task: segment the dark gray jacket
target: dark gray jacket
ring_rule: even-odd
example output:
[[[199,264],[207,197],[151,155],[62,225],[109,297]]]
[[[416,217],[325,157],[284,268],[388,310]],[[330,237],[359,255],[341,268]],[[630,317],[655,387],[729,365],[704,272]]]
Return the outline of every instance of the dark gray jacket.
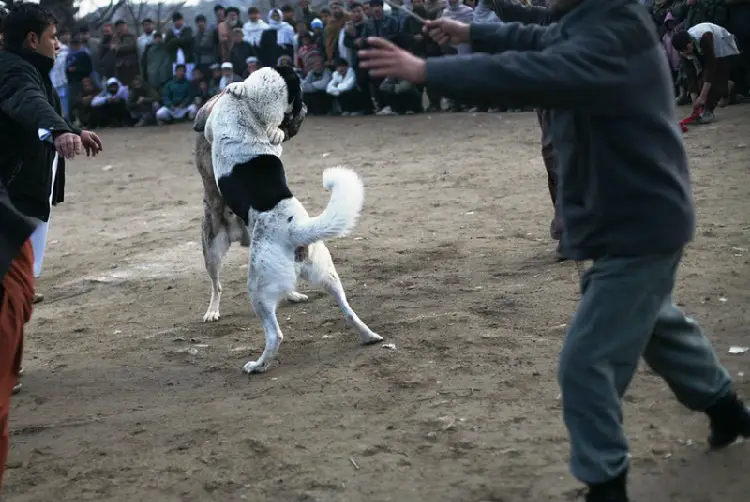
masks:
[[[427,86],[445,94],[469,95],[508,105],[551,108],[551,137],[558,158],[560,207],[564,225],[563,250],[568,257],[579,260],[610,256],[633,256],[667,253],[681,249],[693,236],[695,219],[686,154],[676,115],[671,76],[653,24],[646,10],[634,0],[585,0],[556,23],[548,26],[518,24],[472,24],[470,33],[473,55],[427,59]]]

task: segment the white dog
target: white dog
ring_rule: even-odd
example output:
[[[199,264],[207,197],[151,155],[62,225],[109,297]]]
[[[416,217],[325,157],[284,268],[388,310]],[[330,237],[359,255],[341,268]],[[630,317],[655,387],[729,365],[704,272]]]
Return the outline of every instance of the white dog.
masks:
[[[265,371],[274,359],[283,338],[276,316],[277,305],[284,296],[294,301],[303,301],[308,298],[294,291],[298,276],[329,292],[343,311],[346,321],[356,329],[362,343],[369,344],[383,340],[361,321],[349,305],[329,252],[322,240],[346,235],[355,225],[364,201],[364,186],[355,172],[342,167],[326,169],[323,174],[323,186],[332,193],[329,203],[321,215],[312,218],[288,188],[281,159],[281,142],[297,133],[304,116],[299,77],[289,68],[265,68],[255,72],[243,82],[229,85],[225,94],[216,100],[205,122],[205,137],[209,144],[212,172],[222,203],[221,214],[226,215],[226,207],[241,220],[247,230],[250,249],[248,273],[248,288],[253,308],[263,324],[266,344],[260,359],[246,363],[243,371],[250,373]],[[218,319],[218,302],[221,288],[218,284],[218,267],[228,245],[212,249],[216,239],[206,238],[206,226],[204,222],[204,254],[212,281],[212,301],[206,316],[211,320]],[[224,241],[243,240],[236,223],[225,219]],[[208,151],[196,150],[199,171]],[[196,129],[200,129],[200,115],[196,120]],[[215,278],[210,268],[217,270]]]

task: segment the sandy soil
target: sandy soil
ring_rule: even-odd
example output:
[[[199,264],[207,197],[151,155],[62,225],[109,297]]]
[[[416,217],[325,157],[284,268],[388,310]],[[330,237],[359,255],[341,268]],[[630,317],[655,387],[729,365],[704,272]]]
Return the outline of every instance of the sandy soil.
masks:
[[[534,114],[454,115],[310,120],[284,152],[291,188],[314,214],[328,201],[320,183],[323,168],[336,164],[353,166],[364,178],[368,192],[363,218],[353,236],[329,244],[355,311],[397,349],[359,346],[331,299],[313,290],[309,304],[281,306],[280,317],[285,336],[279,363],[267,373],[248,377],[239,370],[262,350],[262,330],[250,310],[245,291],[246,250],[233,247],[224,266],[223,319],[213,325],[200,322],[210,295],[200,250],[201,184],[192,161],[193,134],[187,125],[156,129],[104,131],[105,153],[95,160],[76,161],[69,168],[67,202],[54,211],[47,262],[38,287],[48,298],[37,308],[26,335],[24,392],[13,399],[11,459],[4,496],[6,501],[366,501],[495,502],[575,500],[580,488],[567,472],[568,441],[562,424],[555,372],[564,327],[578,302],[575,265],[554,263],[547,233],[551,215]],[[750,354],[728,355],[730,345],[750,345],[748,186],[750,105],[720,111],[721,122],[687,133],[699,213],[697,238],[687,251],[677,294],[680,304],[701,322],[744,393],[750,397]],[[680,408],[663,382],[643,369],[626,398],[626,424],[632,447],[634,501],[740,502],[750,493],[750,450],[746,443],[714,455],[705,454],[706,419]]]

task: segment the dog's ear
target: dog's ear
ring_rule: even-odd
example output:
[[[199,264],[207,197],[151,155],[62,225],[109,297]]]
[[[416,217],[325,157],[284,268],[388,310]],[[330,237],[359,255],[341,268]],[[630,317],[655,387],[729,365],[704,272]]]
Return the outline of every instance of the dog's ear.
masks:
[[[213,97],[206,102],[200,109],[196,115],[193,125],[193,130],[197,132],[203,132],[205,129],[206,122],[213,107],[218,99],[224,92],[223,90],[221,93]]]
[[[288,105],[292,105],[292,115],[296,117],[301,113],[303,100],[302,97],[301,82],[299,77],[292,67],[280,66],[278,67],[274,67],[274,70],[284,79],[288,93]]]

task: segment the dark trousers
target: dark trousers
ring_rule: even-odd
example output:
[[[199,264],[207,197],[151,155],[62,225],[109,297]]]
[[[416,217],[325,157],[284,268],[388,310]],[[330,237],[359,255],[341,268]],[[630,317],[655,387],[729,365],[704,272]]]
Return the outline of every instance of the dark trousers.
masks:
[[[113,103],[107,103],[101,106],[91,108],[92,114],[91,119],[93,127],[115,126],[119,127],[132,125],[132,119],[126,105],[125,101],[118,101]]]
[[[415,113],[423,111],[421,88],[420,90],[414,89],[406,92],[398,93],[390,93],[384,96],[385,102],[386,105],[390,106],[392,111],[401,114],[408,112],[412,112]]]
[[[561,240],[563,229],[562,220],[557,199],[558,175],[558,171],[555,152],[549,131],[549,112],[546,110],[537,110],[538,119],[542,133],[542,137],[541,141],[542,145],[541,151],[547,173],[548,189],[554,208],[554,216],[550,226],[550,234],[552,239],[557,240]]]
[[[33,271],[34,265],[33,250],[30,240],[27,240],[9,268],[0,285],[0,488],[6,465],[9,446],[9,437],[8,422],[12,390],[17,381],[22,359],[24,325],[30,320],[33,308],[34,290],[34,278]]]
[[[362,105],[363,98],[361,94],[356,88],[350,91],[341,93],[337,98],[342,112],[348,113],[357,112],[363,112]]]
[[[331,110],[331,97],[324,91],[319,91],[315,92],[307,92],[302,96],[310,115],[325,115]]]

